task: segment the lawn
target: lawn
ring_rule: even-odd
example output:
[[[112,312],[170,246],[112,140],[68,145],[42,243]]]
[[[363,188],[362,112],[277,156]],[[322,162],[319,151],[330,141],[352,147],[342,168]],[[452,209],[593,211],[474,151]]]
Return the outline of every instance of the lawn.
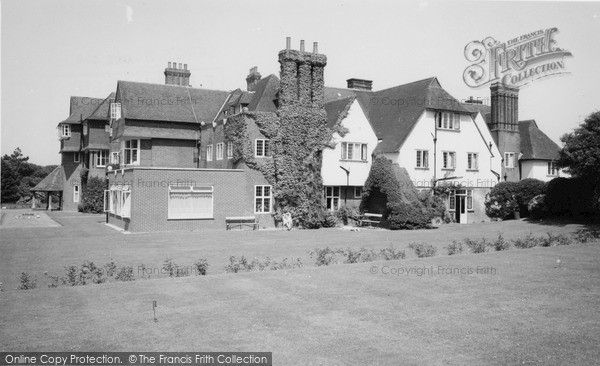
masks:
[[[336,365],[359,364],[595,364],[600,357],[600,245],[596,243],[452,256],[446,256],[443,247],[464,237],[493,239],[501,231],[507,239],[533,234],[572,232],[581,225],[552,226],[518,221],[472,225],[448,225],[437,230],[394,232],[368,229],[357,233],[337,230],[179,233],[123,235],[101,225],[101,217],[61,214],[55,217],[64,227],[21,230],[1,229],[0,276],[6,282],[24,270],[36,273],[61,269],[66,264],[79,264],[86,259],[103,263],[111,257],[122,263],[161,263],[167,255],[182,264],[191,264],[196,257],[206,257],[212,265],[207,276],[156,279],[122,283],[24,291],[9,290],[0,294],[0,349],[15,351],[35,350],[114,351],[273,351],[274,364]],[[410,252],[405,260],[315,267],[311,264],[300,269],[236,274],[221,273],[229,255],[270,256],[276,259],[299,256],[309,263],[306,251],[318,246],[383,248],[391,243],[402,249],[415,240],[430,243],[441,249],[437,257],[418,259]],[[158,301],[157,323],[152,321],[152,300]]]

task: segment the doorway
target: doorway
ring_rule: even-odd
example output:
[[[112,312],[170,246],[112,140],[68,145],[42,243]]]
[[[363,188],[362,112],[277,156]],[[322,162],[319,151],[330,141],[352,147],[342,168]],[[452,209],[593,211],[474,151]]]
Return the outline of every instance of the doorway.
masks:
[[[456,192],[455,199],[455,204],[456,212],[455,214],[456,218],[456,222],[462,224],[468,224],[468,212],[466,202],[466,193],[460,193],[460,190]]]

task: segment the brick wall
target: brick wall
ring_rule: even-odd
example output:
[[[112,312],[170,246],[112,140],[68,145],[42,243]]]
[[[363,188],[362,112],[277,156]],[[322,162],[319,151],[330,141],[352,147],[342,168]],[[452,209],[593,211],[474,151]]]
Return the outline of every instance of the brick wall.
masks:
[[[125,170],[124,175],[119,172],[109,174],[109,185],[118,181],[131,182],[131,219],[121,219],[109,213],[109,223],[133,232],[173,231],[215,229],[225,230],[225,216],[249,216],[249,208],[254,196],[248,197],[247,181],[244,170],[175,169],[140,168],[134,167]],[[191,182],[197,186],[213,186],[213,219],[168,219],[168,188],[170,184],[175,184],[179,182]]]
[[[63,200],[62,205],[64,211],[77,211],[78,207],[78,203],[74,202],[73,199],[74,186],[79,186],[80,192],[80,201],[81,199],[81,180],[80,173],[82,164],[80,159],[80,163],[74,163],[74,155],[78,153],[70,152],[63,152],[61,158],[61,165],[63,166],[65,173],[65,180],[63,183]]]
[[[192,140],[155,139],[151,139],[151,151],[152,155],[151,160],[151,166],[158,167],[172,167],[193,168],[197,167],[194,161],[194,152],[196,149],[196,142]]]
[[[79,150],[81,147],[82,129],[82,125],[78,124],[70,124],[71,128],[71,136],[68,138],[62,138],[60,141],[61,145],[60,148],[61,152],[64,151],[70,151]]]

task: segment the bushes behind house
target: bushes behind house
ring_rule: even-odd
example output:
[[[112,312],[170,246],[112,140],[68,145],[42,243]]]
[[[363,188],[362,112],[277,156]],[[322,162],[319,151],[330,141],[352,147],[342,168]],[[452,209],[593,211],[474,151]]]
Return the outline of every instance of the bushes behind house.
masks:
[[[545,192],[546,183],[536,179],[525,179],[518,182],[502,182],[493,187],[485,201],[486,213],[489,217],[494,218],[504,219],[513,214],[517,210],[523,218],[529,215],[529,210],[528,205],[533,198]]]

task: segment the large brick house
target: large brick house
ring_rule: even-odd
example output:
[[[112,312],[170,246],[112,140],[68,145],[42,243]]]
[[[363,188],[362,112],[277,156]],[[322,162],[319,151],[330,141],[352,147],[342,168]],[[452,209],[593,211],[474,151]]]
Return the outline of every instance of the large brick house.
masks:
[[[276,116],[284,107],[293,106],[324,113],[333,143],[322,151],[323,196],[327,209],[334,210],[345,204],[358,206],[374,154],[382,154],[391,159],[417,189],[429,189],[436,185],[446,184],[452,187],[447,204],[456,221],[466,223],[487,220],[483,204],[485,196],[499,180],[514,180],[539,175],[539,164],[553,161],[557,148],[532,121],[517,122],[518,91],[497,85],[491,87],[492,107],[473,102],[461,103],[449,94],[434,77],[378,91],[372,90],[372,81],[354,78],[348,80],[347,88],[325,87],[323,83],[326,56],[318,53],[316,44],[312,52],[291,49],[288,39],[287,48],[279,53],[280,75],[261,76],[255,66],[246,77],[246,90],[218,91],[191,87],[188,65],[169,64],[165,71],[165,84],[118,81],[115,93],[104,99],[94,99],[97,108],[86,108],[72,100],[69,118],[60,124],[63,181],[68,182],[63,188],[64,196],[73,197],[73,202],[65,199],[63,209],[76,210],[76,171],[86,167],[94,175],[108,174],[109,188],[105,193],[105,209],[108,223],[129,232],[223,228],[226,216],[255,216],[262,226],[273,226],[273,189],[254,163],[271,159],[270,140],[262,133],[257,116]],[[239,120],[243,121],[250,153],[244,159],[234,155],[240,147],[226,137],[227,125]]]

